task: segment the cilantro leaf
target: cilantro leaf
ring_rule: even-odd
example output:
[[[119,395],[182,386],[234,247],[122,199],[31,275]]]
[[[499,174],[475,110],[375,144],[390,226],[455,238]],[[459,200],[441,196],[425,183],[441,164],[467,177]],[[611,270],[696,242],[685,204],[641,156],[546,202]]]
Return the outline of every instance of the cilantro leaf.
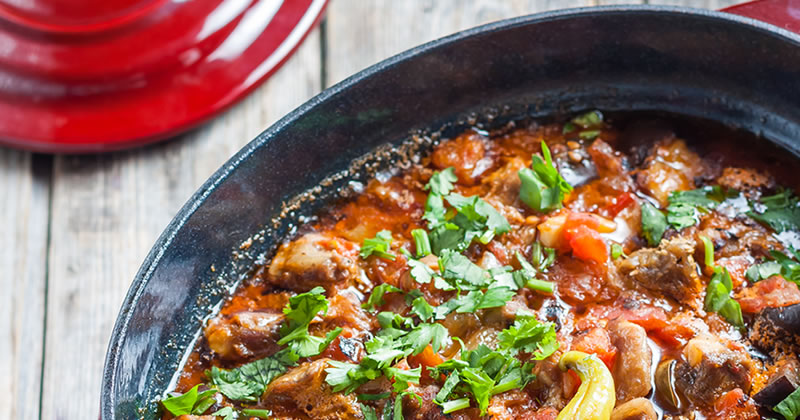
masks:
[[[412,306],[411,313],[416,315],[423,321],[428,321],[433,317],[434,311],[433,307],[426,301],[424,297],[420,296],[412,301]]]
[[[451,193],[444,197],[457,213],[447,220],[439,220],[437,224],[428,226],[432,229],[430,237],[433,253],[439,255],[443,250],[448,249],[463,251],[475,240],[485,244],[489,242],[494,236],[510,231],[510,225],[503,215],[498,212],[495,208],[478,196],[465,197],[455,193]]]
[[[416,254],[419,259],[432,253],[431,248],[430,240],[427,233],[424,229],[413,229],[411,233],[415,243]]]
[[[471,291],[466,295],[455,298],[459,306],[455,309],[457,313],[471,313],[481,309],[485,309],[503,306],[515,296],[515,292],[506,287],[495,287],[487,289],[485,292],[478,290]]]
[[[460,374],[462,381],[468,385],[471,393],[476,401],[481,412],[481,415],[485,415],[488,409],[489,399],[491,395],[491,391],[494,386],[494,380],[487,375],[484,371],[470,367],[462,370]]]
[[[410,274],[413,279],[417,282],[423,284],[431,283],[430,282],[436,275],[435,271],[426,264],[420,261],[412,259],[408,259],[408,264],[410,268]]]
[[[386,230],[379,231],[374,238],[364,239],[359,255],[360,255],[363,260],[374,254],[378,257],[393,261],[396,259],[396,255],[390,252],[390,247],[393,239],[390,231]]]
[[[541,146],[544,160],[535,154],[532,158],[532,168],[523,168],[517,172],[521,182],[521,186],[519,196],[522,201],[531,208],[540,212],[547,212],[560,208],[566,194],[572,191],[572,187],[560,174],[553,164],[549,149],[543,140]]]
[[[577,116],[573,118],[570,122],[583,128],[589,128],[594,127],[601,126],[603,122],[603,116],[601,112],[597,110],[593,110]]]
[[[641,206],[641,220],[643,236],[644,236],[650,246],[657,246],[667,228],[667,220],[663,213],[651,204],[646,203]]]
[[[800,264],[782,252],[772,250],[770,254],[781,267],[780,274],[787,280],[796,283],[800,287]]]
[[[791,230],[795,231],[800,230],[800,200],[794,195],[792,191],[787,189],[782,191],[775,195],[761,198],[760,203],[751,203],[752,210],[746,213],[752,218],[769,226],[778,233]]]
[[[364,420],[379,420],[375,410],[373,408],[361,403],[360,406]]]
[[[218,391],[211,389],[198,393],[199,383],[185,393],[168,397],[161,400],[161,403],[164,408],[171,413],[176,416],[194,414],[202,414],[208,407],[207,405],[202,411],[198,410],[198,406],[204,406],[200,403],[210,398]]]
[[[223,419],[224,420],[236,420],[237,416],[233,408],[229,406],[227,406],[213,413],[212,412],[212,416],[218,417],[222,417]]]
[[[706,295],[704,301],[704,306],[706,311],[719,313],[722,316],[731,324],[739,328],[743,327],[744,325],[740,304],[730,296],[733,288],[730,274],[725,267],[719,266],[714,263],[714,248],[709,238],[702,236],[700,237],[704,244],[705,262],[706,266],[712,268],[714,272],[706,290]]]
[[[296,357],[311,357],[319,354],[341,333],[342,329],[338,328],[331,331],[323,338],[310,335],[308,331],[309,324],[318,314],[324,317],[328,309],[328,302],[324,295],[324,288],[316,287],[310,291],[291,297],[284,311],[287,320],[280,330],[282,338],[276,343],[282,345],[287,344],[292,353]]]
[[[737,196],[738,192],[731,190],[726,190],[717,185],[715,186],[706,186],[698,189],[686,191],[674,191],[670,193],[668,198],[669,202],[666,210],[668,223],[677,230],[678,230],[698,224],[701,213],[706,213],[717,206],[726,199]]]
[[[546,272],[549,267],[554,263],[556,255],[555,254],[555,249],[542,246],[540,242],[537,241],[532,244],[532,263],[537,271],[542,272]]]
[[[414,369],[408,369],[410,370],[390,367],[385,370],[385,374],[389,379],[394,381],[393,388],[395,392],[400,392],[408,389],[411,383],[418,384],[421,376],[421,366]]]
[[[384,304],[383,296],[387,293],[397,293],[402,292],[402,290],[390,284],[385,283],[374,287],[367,301],[363,305],[362,303],[362,308],[366,309],[373,312],[376,310],[376,307]]]
[[[777,405],[772,409],[776,412],[780,414],[787,420],[794,420],[800,416],[800,387],[794,391]]]
[[[461,381],[459,375],[448,375],[445,381],[440,390],[436,395],[434,399],[435,403],[439,404],[443,403]]]
[[[507,351],[513,351],[517,352],[521,351],[532,353],[535,360],[541,360],[547,358],[558,349],[558,343],[554,324],[547,322],[541,322],[532,316],[517,317],[512,327],[502,331],[498,336],[498,341],[499,349]]]
[[[449,194],[454,187],[453,183],[459,181],[452,166],[442,171],[434,173],[427,184],[424,188],[426,190],[430,190],[432,194],[443,196]]]
[[[781,274],[782,270],[782,265],[775,261],[769,261],[759,264],[755,264],[748,268],[745,274],[746,278],[751,282],[754,283],[772,276]]]
[[[620,244],[616,243],[612,243],[611,246],[611,254],[612,260],[615,260],[621,257],[625,257],[627,256],[624,251],[623,248]]]
[[[214,367],[207,372],[213,384],[228,398],[235,401],[257,401],[272,380],[286,372],[288,366],[278,357],[272,356],[249,363],[235,369],[227,370]]]
[[[449,283],[462,289],[473,290],[488,286],[491,278],[487,272],[482,268],[474,263],[465,256],[457,252],[450,250],[444,250],[441,254],[438,261],[439,263],[441,276]]]
[[[404,344],[409,347],[414,355],[419,354],[430,344],[434,352],[438,352],[447,340],[449,336],[447,329],[443,325],[436,323],[431,324],[423,323],[417,326],[408,333],[403,339]]]

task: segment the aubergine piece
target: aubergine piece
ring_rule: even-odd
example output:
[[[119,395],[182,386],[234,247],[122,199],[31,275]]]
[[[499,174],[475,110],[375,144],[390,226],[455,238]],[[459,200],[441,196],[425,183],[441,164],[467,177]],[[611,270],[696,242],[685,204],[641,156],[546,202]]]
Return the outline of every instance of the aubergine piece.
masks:
[[[763,406],[772,407],[776,405],[782,401],[800,385],[800,363],[794,355],[789,355],[777,361],[774,368],[775,370],[768,380],[766,385],[759,391],[752,396],[754,400]]]
[[[749,338],[754,345],[762,350],[769,352],[776,351],[787,354],[796,354],[800,353],[800,303],[780,308],[766,308],[755,316],[750,332]]]

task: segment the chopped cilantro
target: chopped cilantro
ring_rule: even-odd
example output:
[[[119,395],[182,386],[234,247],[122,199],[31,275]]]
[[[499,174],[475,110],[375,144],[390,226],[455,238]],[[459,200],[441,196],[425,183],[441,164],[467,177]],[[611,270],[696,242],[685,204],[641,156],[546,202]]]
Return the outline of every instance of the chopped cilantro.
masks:
[[[269,419],[272,414],[270,410],[266,409],[242,409],[241,412],[244,416],[254,417],[262,419]]]
[[[434,317],[434,310],[432,306],[426,301],[424,297],[421,296],[416,298],[412,301],[412,306],[411,313],[417,315],[421,321],[427,321]]]
[[[544,160],[535,154],[532,158],[532,168],[523,168],[517,172],[521,182],[520,199],[531,208],[540,212],[547,212],[560,208],[566,194],[572,191],[572,187],[559,173],[557,169],[553,164],[549,149],[543,140],[541,146]]]
[[[213,413],[212,412],[212,416],[218,417],[222,417],[223,419],[224,420],[236,420],[238,416],[237,415],[233,408],[229,406],[227,406]]]
[[[420,258],[431,254],[431,246],[429,238],[426,231],[423,229],[414,229],[411,233],[414,239],[415,243],[416,254],[418,258]]]
[[[527,261],[524,258],[518,251],[515,256],[522,269],[513,272],[512,274],[514,282],[517,287],[526,287],[533,290],[540,291],[545,293],[552,294],[554,290],[554,284],[551,282],[540,280],[535,278],[536,268]]]
[[[408,259],[408,264],[410,268],[410,274],[413,279],[417,282],[423,284],[430,283],[431,279],[437,276],[435,271],[426,264],[420,261],[412,259]]]
[[[726,199],[737,196],[739,192],[724,189],[717,185],[715,186],[706,186],[698,189],[686,191],[674,191],[669,194],[669,203],[666,210],[668,223],[677,230],[678,230],[698,224],[701,213],[707,213]]]
[[[457,252],[450,250],[444,250],[441,254],[438,261],[441,275],[451,285],[460,289],[473,290],[482,288],[488,286],[491,280],[488,272],[468,259],[467,257]]]
[[[781,267],[780,273],[785,279],[793,282],[800,286],[800,264],[794,259],[781,252],[772,250],[770,254]]]
[[[164,398],[161,402],[164,408],[175,416],[195,414],[202,414],[211,406],[204,403],[206,401],[212,401],[212,406],[214,401],[213,396],[218,390],[210,389],[202,392],[198,392],[199,385],[196,385],[185,393]],[[204,408],[200,410],[203,406]]]
[[[712,268],[714,273],[707,287],[704,305],[706,311],[719,313],[723,317],[730,323],[740,329],[744,324],[740,304],[730,296],[732,289],[732,280],[728,271],[725,267],[719,266],[714,263],[714,248],[709,238],[702,236],[700,237],[704,244],[705,262],[706,266]]]
[[[213,385],[218,388],[220,392],[230,399],[236,401],[257,401],[271,381],[284,373],[287,369],[287,364],[285,360],[281,360],[280,356],[276,355],[251,362],[234,369],[228,370],[213,367],[207,373]]]
[[[579,126],[583,128],[588,128],[601,126],[603,122],[603,116],[601,112],[597,110],[593,110],[577,116],[572,119],[571,122],[572,123]]]
[[[611,246],[611,256],[613,260],[626,256],[624,252],[623,248],[620,244],[616,243],[612,243]]]
[[[773,409],[774,411],[782,415],[787,420],[794,420],[800,417],[800,388],[796,389],[777,405]]]
[[[558,347],[554,326],[549,323],[540,323],[532,317],[525,317],[517,320],[514,326],[501,332],[498,337],[499,343],[498,349],[494,350],[482,344],[472,350],[461,350],[460,359],[450,359],[431,369],[436,374],[445,374],[447,378],[434,399],[435,403],[440,405],[448,413],[470,407],[470,398],[475,401],[482,415],[486,414],[489,400],[491,396],[514,389],[523,388],[533,379],[532,363],[523,363],[515,357],[520,351],[533,352],[536,359],[540,360],[552,354]]]
[[[521,351],[532,353],[535,360],[541,360],[548,357],[558,349],[558,343],[556,337],[555,327],[552,323],[539,321],[533,316],[518,317],[512,326],[507,329],[502,331],[498,336],[499,348],[503,350],[512,351]]]
[[[749,281],[754,283],[761,280],[766,279],[772,276],[781,274],[782,270],[782,265],[775,261],[767,261],[759,264],[755,264],[748,268],[745,274],[746,277]]]
[[[556,255],[554,248],[543,247],[539,241],[535,241],[532,246],[532,263],[537,271],[542,272],[546,272],[549,267],[554,263]]]
[[[328,302],[324,295],[324,289],[318,286],[308,292],[297,295],[291,298],[284,310],[286,321],[280,331],[282,338],[276,343],[282,346],[286,344],[296,357],[311,357],[319,354],[341,333],[342,329],[337,328],[327,333],[325,337],[312,336],[308,331],[309,324],[314,317],[327,314]]]
[[[377,415],[375,409],[364,404],[360,404],[360,406],[364,420],[379,420]]]
[[[579,132],[578,136],[582,139],[587,140],[592,140],[598,137],[601,132],[601,130],[584,130]]]
[[[430,190],[432,194],[443,196],[450,193],[454,187],[453,183],[458,180],[453,167],[449,167],[442,171],[434,173],[427,184],[424,188],[426,190]]]
[[[375,311],[377,307],[384,304],[383,296],[387,293],[397,293],[402,292],[402,290],[392,285],[384,283],[374,287],[367,301],[363,305],[362,303],[362,308],[366,309],[370,311]]]
[[[365,259],[374,254],[378,257],[393,261],[396,259],[396,255],[390,252],[390,248],[392,241],[392,236],[390,231],[386,230],[379,231],[374,238],[364,239],[360,252],[361,258]]]
[[[650,246],[657,246],[667,228],[667,222],[666,218],[662,212],[651,204],[646,203],[641,206],[641,220],[643,236],[644,236]]]
[[[791,230],[795,231],[800,230],[800,204],[798,198],[794,195],[792,191],[787,189],[777,194],[770,196],[761,198],[760,203],[751,203],[752,210],[747,213],[752,218],[769,226],[778,233]]]

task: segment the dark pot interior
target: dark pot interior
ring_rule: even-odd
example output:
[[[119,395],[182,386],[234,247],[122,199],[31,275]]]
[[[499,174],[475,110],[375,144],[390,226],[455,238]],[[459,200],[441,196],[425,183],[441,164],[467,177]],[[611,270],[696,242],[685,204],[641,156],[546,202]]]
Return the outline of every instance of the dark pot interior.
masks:
[[[387,152],[357,164],[352,172],[344,173],[354,160],[387,143],[397,144],[431,127],[444,137],[473,123],[493,125],[515,118],[559,115],[592,108],[608,111],[662,111],[708,119],[756,133],[796,154],[800,151],[800,37],[756,21],[709,11],[645,6],[582,9],[529,16],[491,24],[421,46],[372,67],[320,94],[261,134],[217,172],[187,203],[157,242],[134,281],[117,320],[109,348],[103,382],[101,415],[103,419],[156,418],[156,400],[168,387],[175,371],[195,340],[201,321],[214,311],[255,260],[267,253],[301,216],[312,213],[350,179],[367,177],[366,163],[389,162],[396,153]],[[305,195],[298,212],[283,205],[337,172],[325,186]],[[262,230],[248,250],[240,250],[238,245]]]

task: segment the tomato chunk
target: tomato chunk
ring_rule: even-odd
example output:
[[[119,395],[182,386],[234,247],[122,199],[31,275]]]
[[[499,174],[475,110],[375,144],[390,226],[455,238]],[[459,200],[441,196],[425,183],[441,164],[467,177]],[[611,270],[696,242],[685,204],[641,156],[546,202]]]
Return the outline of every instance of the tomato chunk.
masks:
[[[756,313],[768,307],[782,307],[800,303],[800,291],[795,283],[789,282],[779,275],[774,275],[767,279],[758,282],[742,291],[737,297],[743,311],[749,313]]]

